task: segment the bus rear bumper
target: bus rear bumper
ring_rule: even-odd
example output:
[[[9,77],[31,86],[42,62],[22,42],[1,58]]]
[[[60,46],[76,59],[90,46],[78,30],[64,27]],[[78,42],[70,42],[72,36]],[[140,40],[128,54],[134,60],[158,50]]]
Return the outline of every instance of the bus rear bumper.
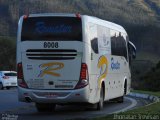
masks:
[[[80,103],[89,103],[89,86],[84,87],[86,88],[71,90],[39,90],[27,89],[19,87],[18,88],[18,95],[19,101],[24,102],[29,102],[44,103],[48,103],[63,104]]]

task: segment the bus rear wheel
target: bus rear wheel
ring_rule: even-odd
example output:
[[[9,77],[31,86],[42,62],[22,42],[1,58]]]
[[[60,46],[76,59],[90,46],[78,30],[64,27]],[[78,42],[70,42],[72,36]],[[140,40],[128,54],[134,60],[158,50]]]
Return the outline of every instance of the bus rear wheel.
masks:
[[[9,88],[11,87],[6,87],[7,90],[11,89]]]
[[[120,96],[122,97],[118,97],[117,100],[118,103],[123,103],[124,101],[124,96]]]
[[[118,103],[123,103],[124,101],[124,96],[125,94],[126,96],[127,90],[127,82],[125,80],[124,89],[124,94],[123,96],[119,97],[116,99]]]
[[[127,82],[125,80],[124,89],[124,95],[128,94],[127,93]]]
[[[2,89],[4,88],[2,83],[0,81],[0,90],[4,90]]]
[[[36,107],[38,112],[53,112],[55,110],[56,104],[48,103],[36,103]]]
[[[100,93],[100,99],[98,103],[97,104],[97,108],[95,109],[99,110],[102,110],[104,105],[104,93],[103,88],[102,86]]]

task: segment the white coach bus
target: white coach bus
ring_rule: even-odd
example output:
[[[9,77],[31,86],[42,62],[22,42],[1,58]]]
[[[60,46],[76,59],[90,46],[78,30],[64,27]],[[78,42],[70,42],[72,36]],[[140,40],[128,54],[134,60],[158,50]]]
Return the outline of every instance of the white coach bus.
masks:
[[[123,103],[123,96],[130,92],[131,84],[130,62],[135,56],[136,47],[129,41],[128,36],[124,28],[116,24],[90,16],[77,14],[31,14],[27,16],[25,15],[20,18],[18,27],[17,46],[17,60],[18,82],[18,91],[19,101],[28,102],[35,102],[37,110],[41,112],[46,111],[51,111],[55,109],[56,104],[85,104],[87,103],[95,105],[98,110],[102,109],[104,101],[107,101],[113,99]]]

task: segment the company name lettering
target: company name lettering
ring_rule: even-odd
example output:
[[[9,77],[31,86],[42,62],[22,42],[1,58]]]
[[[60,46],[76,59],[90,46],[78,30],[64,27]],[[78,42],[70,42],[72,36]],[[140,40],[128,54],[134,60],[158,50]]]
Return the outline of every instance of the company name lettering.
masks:
[[[116,62],[115,63],[114,58],[111,58],[111,68],[112,70],[116,70],[120,69],[120,63],[118,61]]]
[[[63,24],[61,25],[49,26],[45,26],[47,25],[43,22],[37,22],[36,25],[36,30],[35,28],[36,33],[42,34],[43,32],[43,34],[48,33],[46,34],[53,33],[58,33],[56,34],[61,33],[70,33],[72,31],[72,27],[68,25]]]

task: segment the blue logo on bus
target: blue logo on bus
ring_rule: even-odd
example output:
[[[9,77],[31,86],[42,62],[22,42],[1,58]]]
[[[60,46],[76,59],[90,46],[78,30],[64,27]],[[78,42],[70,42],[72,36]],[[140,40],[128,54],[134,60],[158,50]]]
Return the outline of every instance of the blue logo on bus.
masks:
[[[114,58],[111,58],[111,68],[112,70],[116,70],[120,69],[120,63],[119,62],[114,60]]]
[[[72,29],[72,26],[67,25],[63,24],[59,25],[54,25],[48,26],[43,22],[37,22],[36,25],[36,33],[43,34],[41,33],[46,34],[47,33],[48,34],[57,33],[55,34],[66,33],[71,33]]]

